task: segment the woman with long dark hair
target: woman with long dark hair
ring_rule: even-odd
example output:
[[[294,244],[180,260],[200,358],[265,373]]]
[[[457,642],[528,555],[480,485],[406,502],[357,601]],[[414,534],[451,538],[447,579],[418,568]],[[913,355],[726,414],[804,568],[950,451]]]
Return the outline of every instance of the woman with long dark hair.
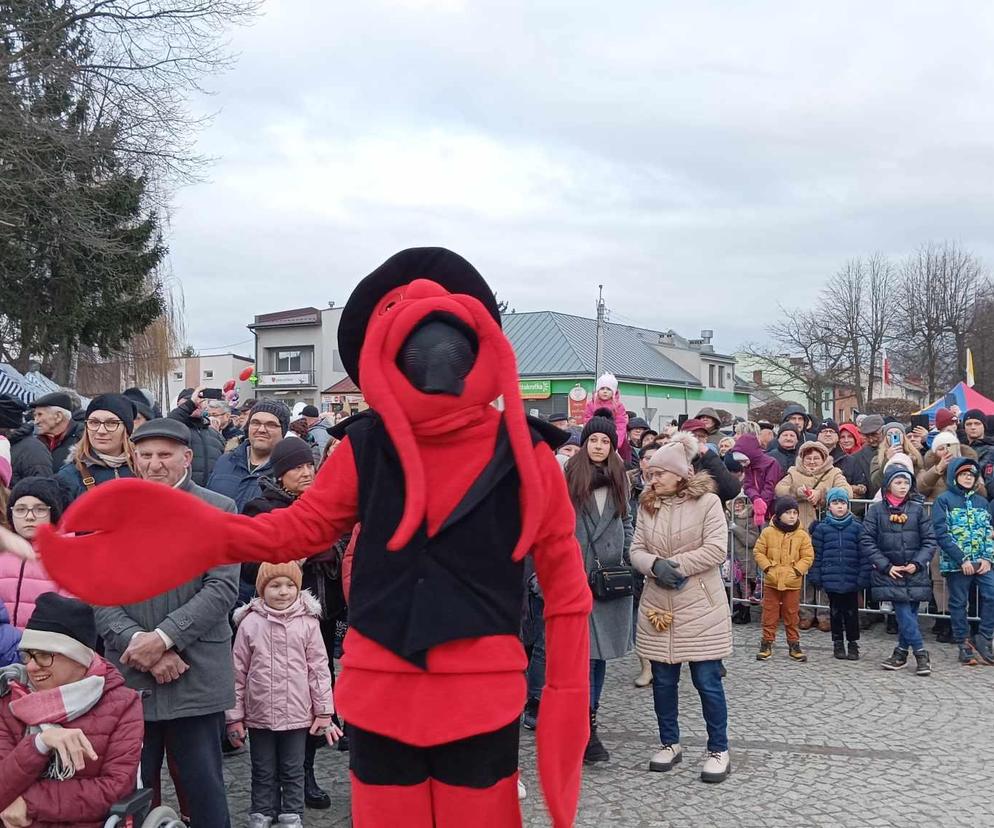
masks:
[[[624,464],[617,450],[617,430],[613,421],[602,417],[593,417],[586,424],[581,435],[582,450],[566,464],[566,481],[576,515],[576,533],[588,575],[604,567],[616,567],[626,564],[633,533],[632,519],[628,506],[628,483]],[[627,655],[632,648],[633,600],[631,592],[626,596],[599,600],[595,590],[595,601],[590,617],[590,736],[583,760],[589,763],[607,761],[610,755],[599,739],[597,728],[597,712],[606,674],[606,661]]]

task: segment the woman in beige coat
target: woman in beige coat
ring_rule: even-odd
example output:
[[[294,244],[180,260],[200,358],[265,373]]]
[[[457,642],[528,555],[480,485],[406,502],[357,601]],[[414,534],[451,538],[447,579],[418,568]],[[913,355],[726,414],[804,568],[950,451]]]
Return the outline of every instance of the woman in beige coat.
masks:
[[[707,472],[694,473],[691,463],[698,450],[697,441],[683,431],[669,444],[657,451],[649,462],[630,557],[635,568],[647,577],[639,608],[636,631],[636,652],[651,662],[654,704],[662,748],[650,759],[650,771],[668,771],[682,760],[678,721],[678,684],[682,663],[689,662],[692,681],[700,696],[709,737],[701,778],[707,782],[722,782],[730,771],[727,735],[727,707],[721,679],[721,660],[732,653],[730,614],[720,570],[727,551],[727,525],[720,500],[714,493],[713,483]]]
[[[833,488],[842,488],[852,497],[852,489],[841,470],[836,468],[827,448],[821,442],[807,441],[798,450],[795,464],[775,488],[775,496],[794,496],[799,504],[799,525],[807,531],[818,518],[817,509],[825,507],[827,492]],[[816,626],[823,632],[831,632],[830,618],[827,610],[821,610],[822,616],[818,618],[817,613],[809,609],[801,609],[800,629],[806,630]],[[802,602],[827,605],[827,597],[819,594],[813,586],[808,585]]]

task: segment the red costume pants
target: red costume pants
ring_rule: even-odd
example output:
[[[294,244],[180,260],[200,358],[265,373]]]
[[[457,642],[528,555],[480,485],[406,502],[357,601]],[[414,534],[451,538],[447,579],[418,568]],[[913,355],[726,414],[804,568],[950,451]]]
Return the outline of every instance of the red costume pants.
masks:
[[[519,724],[516,718],[511,724],[495,731],[428,748],[416,747],[349,725],[353,825],[357,828],[384,828],[401,825],[417,828],[516,828],[522,824],[517,792]]]

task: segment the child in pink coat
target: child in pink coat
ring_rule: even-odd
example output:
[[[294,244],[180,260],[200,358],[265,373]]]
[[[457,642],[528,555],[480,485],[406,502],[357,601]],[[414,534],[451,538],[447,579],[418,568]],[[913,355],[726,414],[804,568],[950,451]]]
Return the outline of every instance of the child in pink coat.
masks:
[[[304,759],[307,734],[324,734],[333,745],[343,733],[332,721],[334,710],[329,662],[319,627],[320,603],[307,590],[301,591],[302,572],[297,563],[261,564],[256,581],[257,597],[233,614],[238,627],[233,648],[236,706],[226,713],[228,740],[240,747],[248,730],[252,769],[250,825],[301,825],[304,808]]]
[[[621,400],[618,380],[612,373],[606,373],[597,379],[595,394],[586,405],[584,413],[584,422],[589,421],[599,409],[606,409],[609,413],[608,419],[612,419],[615,423],[618,438],[617,440],[618,452],[626,463],[631,459],[631,447],[628,440],[627,430],[628,420],[627,412]]]

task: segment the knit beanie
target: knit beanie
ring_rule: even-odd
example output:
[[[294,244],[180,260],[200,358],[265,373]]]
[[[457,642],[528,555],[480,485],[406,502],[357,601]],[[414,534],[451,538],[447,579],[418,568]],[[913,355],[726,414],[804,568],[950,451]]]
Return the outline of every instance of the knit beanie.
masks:
[[[937,429],[941,431],[956,423],[956,419],[950,410],[946,408],[941,408],[936,412],[935,421],[935,425]]]
[[[11,450],[11,445],[8,439],[4,436],[0,436],[0,484],[5,488],[9,488],[12,477]]]
[[[887,461],[884,467],[885,473],[887,468],[892,465],[896,465],[906,469],[910,473],[914,474],[914,461],[909,455],[903,452],[897,452]]]
[[[899,430],[902,434],[906,434],[907,430],[905,425],[896,421],[892,421],[885,424],[884,429],[885,434],[892,430]]]
[[[967,411],[963,418],[964,425],[971,420],[977,420],[984,424],[986,430],[987,418],[983,411],[975,408]]]
[[[613,393],[617,393],[619,387],[617,378],[611,373],[606,373],[597,379],[596,390],[598,391],[602,388],[609,388]]]
[[[774,513],[776,518],[781,518],[784,513],[790,510],[799,510],[798,500],[794,496],[786,495],[777,497],[774,503]]]
[[[901,478],[905,479],[913,486],[914,480],[913,474],[901,466],[892,464],[884,470],[882,490],[885,494],[890,492],[890,487],[894,480]]]
[[[840,431],[838,424],[833,420],[829,418],[823,421],[818,429],[820,433],[820,431],[829,430],[833,431],[838,435]]]
[[[834,487],[828,490],[826,497],[826,503],[830,505],[834,501],[843,501],[848,504],[850,501],[849,493],[843,487]]]
[[[312,405],[305,405],[301,411],[301,416],[311,418],[316,418],[320,417],[320,413],[316,406]]]
[[[56,478],[36,476],[20,479],[12,490],[8,502],[8,519],[12,521],[12,509],[19,499],[28,496],[34,497],[46,504],[50,509],[50,520],[53,525],[59,521],[66,504],[66,500],[62,487]]]
[[[272,452],[271,459],[274,477],[278,480],[289,471],[303,465],[314,464],[314,457],[310,446],[298,436],[288,436],[277,443]]]
[[[695,472],[692,464],[700,449],[699,442],[690,432],[680,432],[674,435],[670,442],[658,449],[649,461],[648,467],[669,471],[684,480],[689,479]]]
[[[288,432],[291,415],[290,409],[283,402],[268,400],[258,400],[251,408],[250,420],[255,415],[261,413],[267,413],[276,417],[280,422],[282,434]]]
[[[948,446],[957,445],[959,441],[956,435],[949,432],[941,432],[934,437],[931,446],[933,450],[938,447],[944,445]]]
[[[784,422],[779,427],[778,431],[778,435],[788,431],[792,432],[800,438],[801,430],[797,426],[792,423]]]
[[[134,426],[134,419],[135,407],[132,400],[120,394],[104,394],[93,398],[86,410],[85,415],[88,419],[95,411],[106,411],[116,416],[121,420],[128,435],[132,433]]]
[[[294,561],[279,564],[269,563],[262,563],[259,568],[256,580],[256,590],[258,595],[262,596],[267,585],[272,580],[279,577],[288,577],[295,585],[299,591],[302,583],[302,571],[300,566]]]
[[[616,450],[618,441],[617,428],[614,422],[607,418],[603,417],[593,416],[584,426],[580,438],[581,444],[585,444],[591,435],[597,433],[606,435],[610,440],[613,448]]]
[[[76,599],[62,596],[53,592],[44,592],[36,599],[35,608],[24,629],[19,646],[20,650],[34,650],[61,654],[88,668],[93,660],[97,638],[94,615],[90,606]]]

